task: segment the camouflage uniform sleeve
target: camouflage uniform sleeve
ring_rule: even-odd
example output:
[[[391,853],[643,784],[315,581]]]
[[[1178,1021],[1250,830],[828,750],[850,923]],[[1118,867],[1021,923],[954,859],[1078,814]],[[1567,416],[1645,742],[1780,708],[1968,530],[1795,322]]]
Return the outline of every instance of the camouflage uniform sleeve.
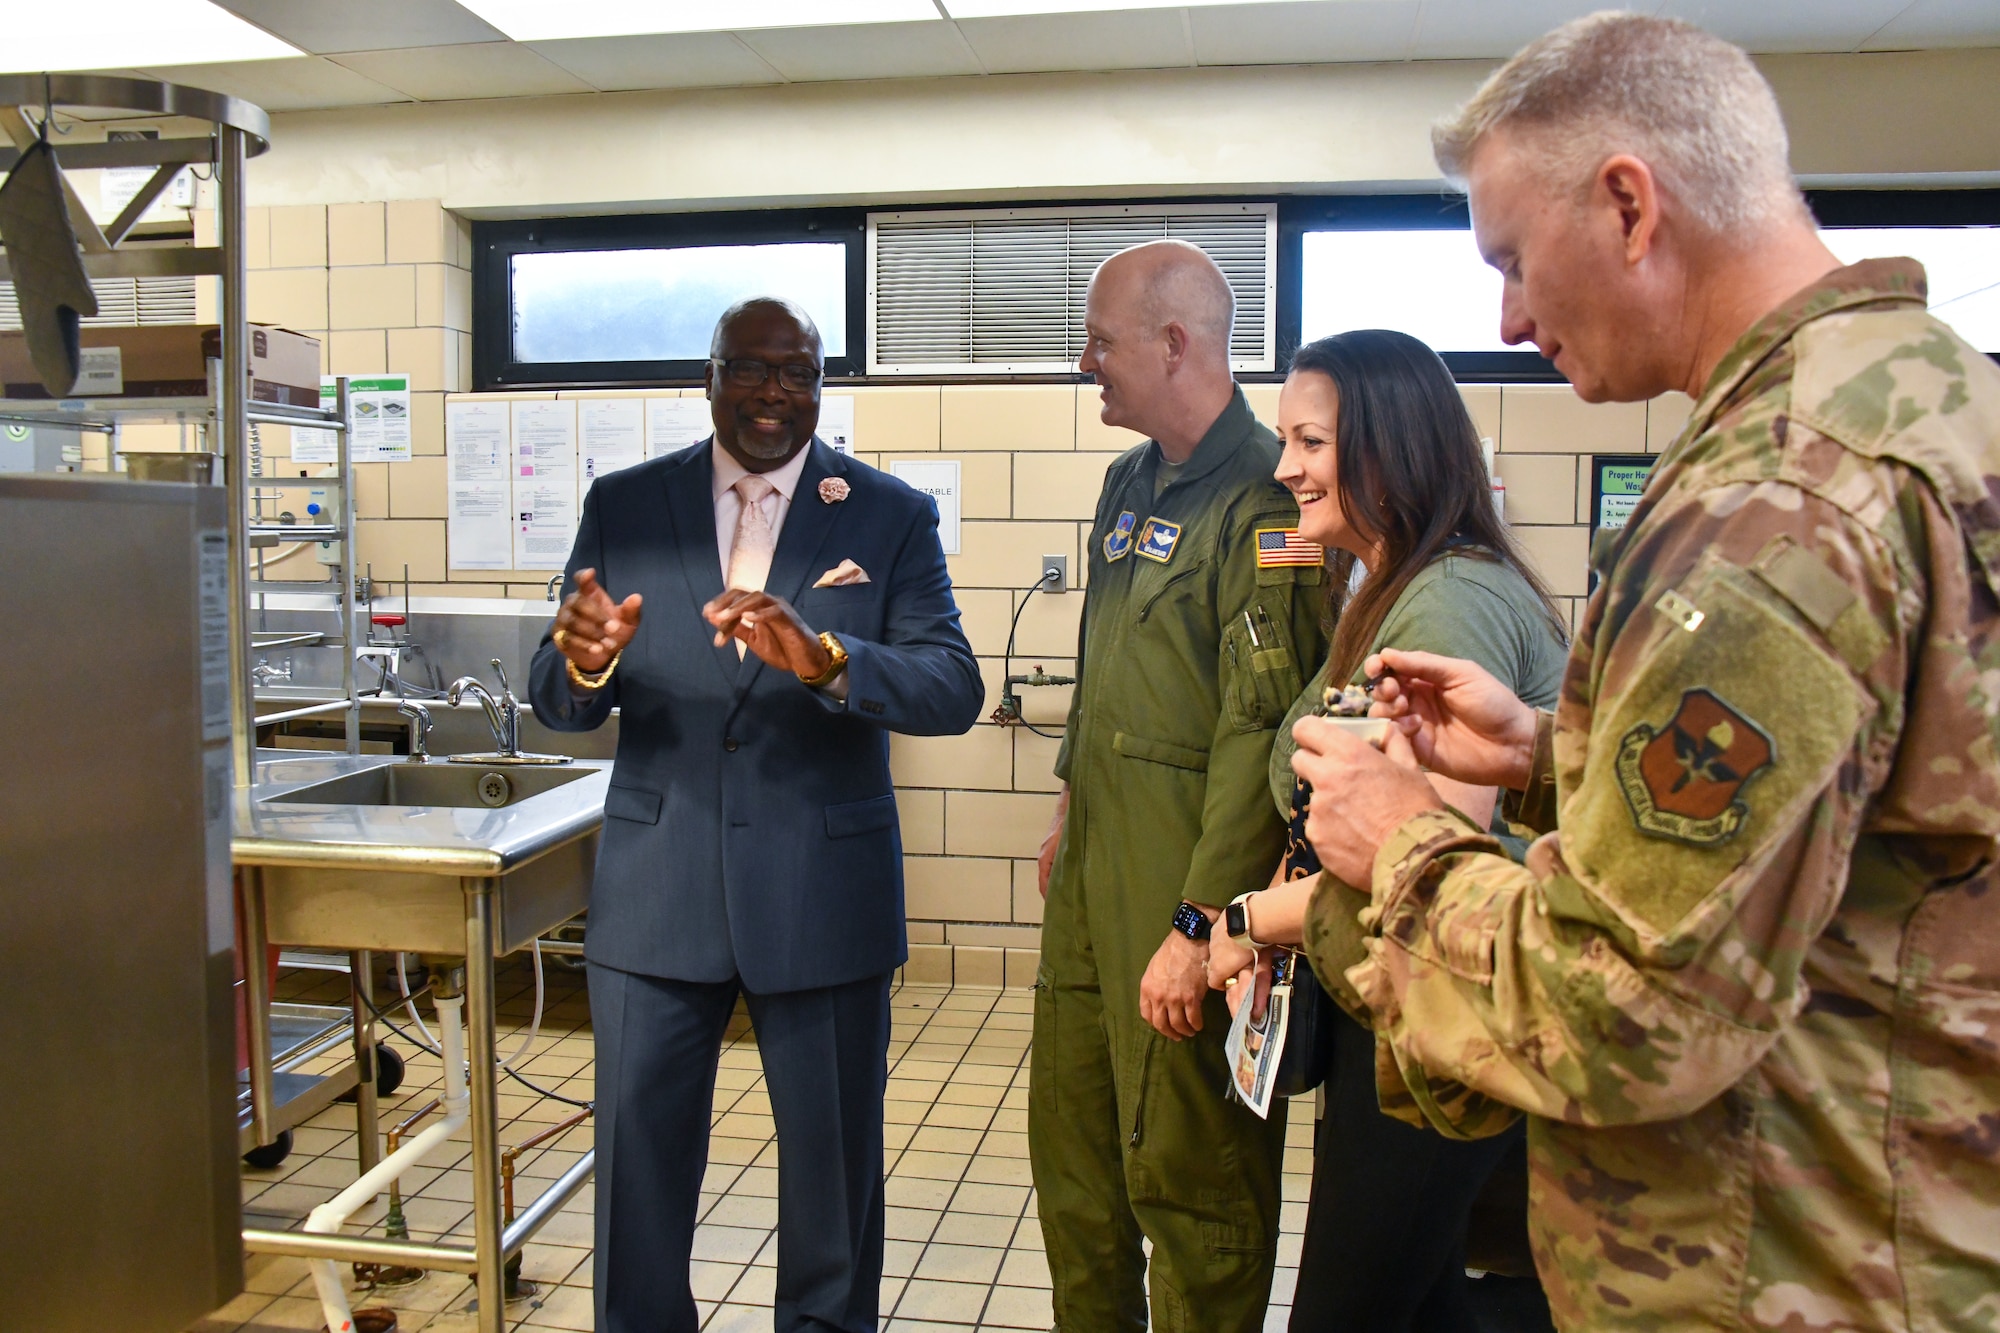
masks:
[[[1258,567],[1255,533],[1259,527],[1293,528],[1296,514],[1246,505],[1254,513],[1232,513],[1219,546],[1214,602],[1220,628],[1217,679],[1222,698],[1208,757],[1201,832],[1194,848],[1182,895],[1190,901],[1219,907],[1240,893],[1264,887],[1283,853],[1284,827],[1273,806],[1267,774],[1275,732],[1325,648],[1319,629],[1320,571],[1315,568]]]
[[[1556,786],[1553,756],[1554,715],[1545,709],[1537,712],[1537,729],[1529,772],[1522,791],[1502,791],[1501,814],[1509,824],[1521,826],[1536,834],[1551,832],[1556,828]]]
[[[1779,480],[1744,480],[1671,494],[1634,530],[1609,577],[1588,661],[1571,669],[1559,719],[1588,733],[1556,729],[1554,763],[1578,778],[1561,793],[1560,830],[1537,839],[1522,865],[1506,859],[1491,838],[1441,811],[1412,818],[1378,852],[1365,924],[1369,958],[1348,973],[1394,1060],[1384,1072],[1384,1105],[1406,1085],[1428,1121],[1450,1133],[1491,1129],[1495,1102],[1574,1124],[1621,1125],[1687,1115],[1720,1094],[1754,1066],[1807,999],[1801,973],[1807,950],[1837,909],[1867,793],[1880,785],[1895,746],[1912,635],[1922,616],[1923,581],[1897,543],[1812,492]]]

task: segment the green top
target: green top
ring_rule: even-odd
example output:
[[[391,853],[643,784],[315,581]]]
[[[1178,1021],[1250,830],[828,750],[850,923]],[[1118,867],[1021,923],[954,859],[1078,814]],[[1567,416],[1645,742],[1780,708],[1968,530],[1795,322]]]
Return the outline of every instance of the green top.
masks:
[[[1256,421],[1239,390],[1172,481],[1154,497],[1159,446],[1149,442],[1122,455],[1108,471],[1091,530],[1076,689],[1055,774],[1070,787],[1070,806],[1048,896],[1051,917],[1082,904],[1106,987],[1135,986],[1182,897],[1217,906],[1266,883],[1284,845],[1284,823],[1269,809],[1263,782],[1274,733],[1309,664],[1325,654],[1319,628],[1323,569],[1259,563],[1257,531],[1296,527],[1297,504],[1272,476],[1280,455],[1274,435]],[[1130,951],[1131,974],[1109,962],[1113,951]]]
[[[1568,653],[1529,582],[1505,563],[1449,553],[1416,574],[1378,628],[1370,652],[1385,648],[1427,652],[1473,660],[1535,708],[1552,708],[1558,696]],[[1327,666],[1324,662],[1285,716],[1273,746],[1269,766],[1270,790],[1280,812],[1289,818],[1292,801],[1291,759],[1297,748],[1291,726],[1322,700]],[[1358,667],[1350,683],[1362,683],[1365,674]]]

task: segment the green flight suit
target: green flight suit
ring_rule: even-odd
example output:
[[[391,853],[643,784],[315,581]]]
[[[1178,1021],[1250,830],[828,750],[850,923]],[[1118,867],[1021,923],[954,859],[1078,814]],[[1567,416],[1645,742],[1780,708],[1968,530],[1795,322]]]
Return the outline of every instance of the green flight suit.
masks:
[[[1109,468],[1093,525],[1075,694],[1056,774],[1069,785],[1070,804],[1046,902],[1034,1027],[1028,1135],[1059,1329],[1066,1333],[1145,1329],[1148,1319],[1142,1235],[1152,1241],[1151,1328],[1212,1333],[1262,1330],[1278,1239],[1284,1104],[1266,1121],[1224,1096],[1227,1005],[1211,993],[1198,1037],[1173,1043],[1139,1017],[1139,983],[1182,898],[1214,906],[1267,884],[1282,854],[1284,829],[1270,798],[1265,774],[1275,729],[1323,651],[1323,568],[1259,561],[1259,530],[1293,530],[1299,521],[1293,498],[1272,479],[1280,449],[1238,391],[1177,476],[1155,498],[1159,446],[1148,441]]]

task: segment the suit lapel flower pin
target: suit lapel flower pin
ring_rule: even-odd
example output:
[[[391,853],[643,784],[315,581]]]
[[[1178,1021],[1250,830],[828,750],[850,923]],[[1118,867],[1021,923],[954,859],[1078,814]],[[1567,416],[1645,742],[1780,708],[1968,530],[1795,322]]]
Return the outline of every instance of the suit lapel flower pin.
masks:
[[[850,485],[844,479],[836,477],[827,477],[818,482],[818,494],[823,503],[836,504],[845,500],[850,494]]]

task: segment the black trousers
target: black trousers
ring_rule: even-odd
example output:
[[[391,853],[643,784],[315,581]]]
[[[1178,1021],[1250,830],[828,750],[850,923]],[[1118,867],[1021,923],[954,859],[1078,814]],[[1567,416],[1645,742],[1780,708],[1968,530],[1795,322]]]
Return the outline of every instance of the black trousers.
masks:
[[[1336,1014],[1334,1050],[1324,1116],[1317,1131],[1312,1189],[1289,1333],[1477,1333],[1481,1326],[1470,1299],[1464,1263],[1466,1219],[1485,1180],[1524,1129],[1519,1125],[1494,1138],[1465,1142],[1411,1126],[1381,1113],[1376,1095],[1373,1034],[1343,1014]]]
[[[719,1047],[741,983],[689,983],[618,971],[592,963],[589,981],[596,1054],[597,1152],[594,1276],[596,1327],[602,1333],[695,1333],[700,1323],[688,1277],[706,1156]],[[839,986],[768,995],[744,992],[765,1072],[779,1149],[779,1221],[774,1328],[777,1333],[872,1333],[876,1329],[884,1242],[883,1125],[890,977],[885,975]]]

